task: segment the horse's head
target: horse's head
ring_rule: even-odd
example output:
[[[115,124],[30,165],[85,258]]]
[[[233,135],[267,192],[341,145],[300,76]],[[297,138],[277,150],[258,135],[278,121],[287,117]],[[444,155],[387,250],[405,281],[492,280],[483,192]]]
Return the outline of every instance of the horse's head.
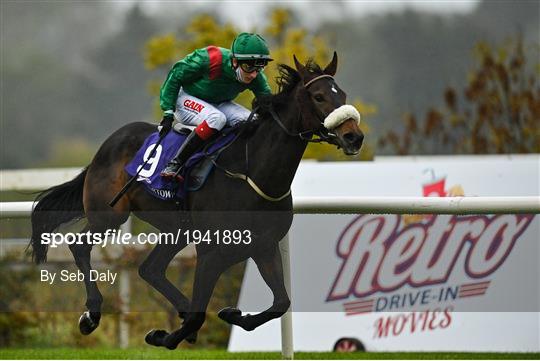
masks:
[[[338,86],[333,77],[337,69],[337,55],[335,51],[332,60],[324,69],[308,64],[301,64],[294,55],[295,65],[301,80],[296,92],[296,98],[299,103],[302,116],[302,129],[307,130],[313,130],[328,142],[343,148],[344,153],[348,155],[358,154],[363,143],[364,135],[359,127],[360,115],[354,107],[346,104],[346,93]]]

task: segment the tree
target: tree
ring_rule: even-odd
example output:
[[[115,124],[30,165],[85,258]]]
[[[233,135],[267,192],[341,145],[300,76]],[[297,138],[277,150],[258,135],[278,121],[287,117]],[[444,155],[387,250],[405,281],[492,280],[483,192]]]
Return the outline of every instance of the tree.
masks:
[[[151,111],[152,100],[148,95],[145,86],[151,77],[145,70],[143,59],[144,49],[147,39],[157,32],[155,23],[136,5],[128,11],[122,29],[102,45],[94,54],[93,61],[102,73],[99,88],[92,97],[96,114],[106,125],[102,130],[104,136],[131,121],[147,121]]]
[[[510,41],[497,49],[492,48],[486,42],[479,42],[475,47],[476,66],[471,73],[461,98],[453,87],[448,87],[444,94],[444,109],[431,107],[421,123],[410,112],[404,115],[404,130],[401,134],[391,129],[380,139],[379,144],[384,147],[391,147],[398,154],[496,154],[540,152],[540,133],[538,127],[540,119],[540,97],[539,64],[529,64],[521,36],[516,40]]]
[[[2,1],[0,5],[0,13],[2,28],[0,47],[2,68],[1,81],[2,115],[0,121],[1,132],[0,145],[0,167],[7,168],[36,167],[49,155],[49,148],[59,139],[66,138],[74,134],[90,138],[93,129],[100,129],[95,123],[96,118],[89,115],[96,106],[89,110],[82,107],[90,98],[88,89],[94,89],[94,85],[89,83],[95,76],[89,61],[88,50],[94,47],[105,38],[110,31],[114,16],[109,5],[102,2],[28,2]],[[81,73],[87,73],[85,77],[81,78]]]

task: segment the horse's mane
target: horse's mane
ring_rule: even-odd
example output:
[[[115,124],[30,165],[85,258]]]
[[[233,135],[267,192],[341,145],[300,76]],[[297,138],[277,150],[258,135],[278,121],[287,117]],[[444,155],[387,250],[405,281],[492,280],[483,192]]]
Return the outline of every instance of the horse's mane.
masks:
[[[291,103],[291,97],[294,90],[297,85],[301,80],[300,74],[293,68],[285,64],[280,64],[277,65],[279,75],[276,78],[276,82],[278,86],[278,92],[272,95],[255,98],[252,105],[253,109],[257,108],[256,113],[258,116],[257,121],[243,124],[247,131],[248,136],[255,130],[262,121],[271,117],[269,110],[272,106],[275,109],[279,109],[285,107]],[[319,65],[311,58],[307,62],[305,66],[308,71],[315,74],[322,74],[323,71]]]
[[[275,108],[279,108],[288,104],[291,102],[291,94],[297,85],[301,80],[300,75],[296,69],[284,64],[277,64],[279,76],[275,79],[278,86],[278,91],[275,95],[255,99],[253,103],[254,108],[258,106],[259,110],[258,112],[261,116],[268,112],[269,106],[274,106]],[[307,62],[305,66],[310,73],[319,74],[324,73],[321,68],[311,57]]]

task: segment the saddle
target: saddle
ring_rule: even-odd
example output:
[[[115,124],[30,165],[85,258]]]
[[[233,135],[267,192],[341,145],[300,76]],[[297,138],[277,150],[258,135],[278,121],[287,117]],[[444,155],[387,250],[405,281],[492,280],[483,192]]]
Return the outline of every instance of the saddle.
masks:
[[[195,127],[188,126],[177,123],[173,128],[163,139],[155,152],[152,152],[159,139],[159,132],[154,132],[148,136],[129,164],[124,168],[130,176],[134,176],[152,153],[154,153],[153,159],[149,159],[144,169],[140,170],[137,181],[143,184],[146,191],[157,199],[182,201],[188,193],[200,190],[214,167],[214,163],[223,149],[235,139],[238,133],[238,127],[228,128],[223,129],[214,140],[209,143],[205,148],[197,152],[190,157],[182,168],[182,175],[186,181],[181,184],[163,179],[160,174],[174,156],[177,150]]]

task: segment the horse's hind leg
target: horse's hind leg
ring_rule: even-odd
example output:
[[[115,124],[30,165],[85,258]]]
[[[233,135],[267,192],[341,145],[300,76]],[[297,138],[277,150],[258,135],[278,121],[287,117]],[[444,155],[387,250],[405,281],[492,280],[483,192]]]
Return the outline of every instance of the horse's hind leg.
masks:
[[[83,335],[87,335],[94,331],[98,327],[101,316],[101,306],[103,301],[103,297],[98,288],[96,282],[90,280],[90,275],[91,265],[90,263],[92,244],[78,244],[76,243],[69,246],[69,248],[73,255],[77,266],[84,276],[84,282],[87,296],[86,303],[87,311],[82,314],[79,320],[79,327],[80,331]],[[89,231],[89,228],[85,228],[82,233]]]
[[[246,330],[250,331],[271,320],[282,316],[288,309],[290,305],[290,300],[287,293],[284,282],[281,254],[278,243],[268,252],[263,252],[253,257],[256,264],[262,277],[273,293],[274,299],[272,306],[263,312],[253,315],[250,314],[242,316],[240,310],[233,308],[226,308],[219,312],[218,316],[227,322],[241,327]]]
[[[92,244],[89,242],[84,244],[73,244],[69,247],[75,259],[76,265],[83,274],[87,297],[86,303],[87,311],[83,313],[79,319],[79,330],[83,335],[87,335],[93,332],[99,325],[101,314],[101,307],[103,302],[103,298],[95,281],[90,280],[90,271],[92,270],[91,261],[91,254]],[[101,214],[98,218],[96,213],[87,214],[89,224],[82,232],[87,234],[90,239],[88,241],[93,238],[92,234],[101,233],[101,239],[104,239],[104,232],[109,229],[117,229],[127,218],[127,213],[123,214]],[[85,236],[80,239],[84,242]]]

